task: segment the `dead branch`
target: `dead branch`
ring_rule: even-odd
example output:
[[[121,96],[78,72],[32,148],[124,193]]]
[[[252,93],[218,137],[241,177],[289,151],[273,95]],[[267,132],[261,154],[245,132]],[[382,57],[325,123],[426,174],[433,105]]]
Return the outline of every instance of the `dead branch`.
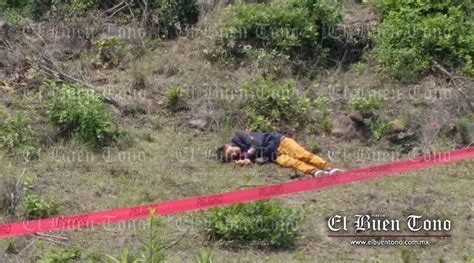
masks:
[[[85,87],[90,89],[97,93],[101,94],[102,93],[103,101],[114,106],[120,110],[122,109],[122,105],[116,100],[107,96],[97,88],[91,84],[85,82],[61,71],[55,66],[57,64],[52,57],[46,55],[43,50],[40,50],[34,46],[28,41],[22,41],[24,46],[20,46],[17,43],[17,47],[23,50],[27,47],[36,55],[36,59],[28,62],[32,67],[34,64],[47,75],[51,77],[58,77],[63,81],[67,83],[78,83]],[[34,32],[37,37],[39,35],[35,32]]]
[[[465,92],[457,85],[456,81],[458,80],[463,84],[464,84],[461,79],[470,79],[461,76],[457,76],[454,74],[450,72],[440,65],[437,61],[433,61],[433,64],[437,70],[438,70],[445,75],[448,81],[463,98],[466,102],[472,112],[474,112],[474,106]]]
[[[125,4],[125,1],[122,1],[120,2],[114,6],[102,12],[100,15],[106,15],[110,13],[112,13],[111,17],[112,16],[116,13],[117,8],[118,9],[121,10],[123,8],[122,5]]]
[[[66,237],[59,236],[43,233],[36,233],[36,235],[41,236],[47,237],[49,238],[58,239],[66,241],[69,241],[70,239]]]
[[[42,240],[59,245],[68,247],[72,247],[72,245],[62,242],[58,241],[48,237],[36,234],[34,234],[35,237]]]
[[[12,193],[10,193],[11,197],[11,203],[9,209],[8,207],[8,212],[9,216],[13,216],[15,213],[16,208],[21,198],[21,195],[19,194],[23,185],[23,180],[26,170],[26,168],[25,167],[17,180],[15,187]]]
[[[68,83],[78,83],[85,87],[89,88],[95,92],[100,94],[101,93],[96,87],[91,84],[85,82],[65,73],[49,67],[44,63],[38,62],[37,64],[39,68],[45,72],[48,75],[52,77],[58,77],[62,80]],[[109,97],[102,94],[104,102],[105,102],[114,106],[120,109],[122,108],[121,104],[117,101]],[[44,60],[49,62],[51,62],[47,64],[52,64],[53,62],[47,58],[43,57]]]

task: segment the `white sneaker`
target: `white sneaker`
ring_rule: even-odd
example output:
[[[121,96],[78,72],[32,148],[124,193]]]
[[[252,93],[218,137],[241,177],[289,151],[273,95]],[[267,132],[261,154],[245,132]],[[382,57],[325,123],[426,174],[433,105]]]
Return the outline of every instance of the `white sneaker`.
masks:
[[[329,174],[328,171],[321,170],[317,170],[319,171],[315,171],[313,174],[313,177],[316,177],[325,175]]]
[[[343,172],[343,170],[335,168],[332,169],[328,171],[327,171],[329,175],[333,175],[337,173]]]

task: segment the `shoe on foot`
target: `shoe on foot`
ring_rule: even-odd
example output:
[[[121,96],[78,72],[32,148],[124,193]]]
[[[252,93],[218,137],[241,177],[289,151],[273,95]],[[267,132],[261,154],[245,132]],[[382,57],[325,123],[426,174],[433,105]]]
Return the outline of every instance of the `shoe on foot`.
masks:
[[[334,168],[332,169],[331,169],[327,171],[329,175],[332,175],[338,173],[343,172],[343,170],[335,168]]]
[[[318,170],[316,171],[312,174],[314,178],[315,177],[316,177],[329,174],[327,171],[322,170]]]

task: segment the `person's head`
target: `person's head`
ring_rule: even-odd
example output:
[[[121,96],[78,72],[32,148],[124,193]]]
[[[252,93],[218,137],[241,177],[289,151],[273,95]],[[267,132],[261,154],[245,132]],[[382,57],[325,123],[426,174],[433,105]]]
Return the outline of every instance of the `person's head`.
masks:
[[[229,143],[223,146],[218,148],[216,151],[217,158],[222,162],[228,162],[230,161],[239,159],[241,151],[241,149],[237,146],[236,146]]]

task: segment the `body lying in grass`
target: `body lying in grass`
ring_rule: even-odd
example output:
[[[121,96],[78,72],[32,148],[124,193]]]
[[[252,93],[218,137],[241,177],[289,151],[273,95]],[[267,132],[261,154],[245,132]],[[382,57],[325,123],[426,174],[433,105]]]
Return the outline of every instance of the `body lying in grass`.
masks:
[[[291,168],[309,175],[316,176],[327,174],[333,174],[342,170],[330,167],[329,163],[322,158],[306,150],[294,140],[280,133],[264,133],[244,131],[237,131],[234,135],[230,142],[219,148],[216,152],[219,159],[223,162],[234,162],[238,165],[243,166],[248,166],[254,163],[260,164],[272,162],[286,168]]]

